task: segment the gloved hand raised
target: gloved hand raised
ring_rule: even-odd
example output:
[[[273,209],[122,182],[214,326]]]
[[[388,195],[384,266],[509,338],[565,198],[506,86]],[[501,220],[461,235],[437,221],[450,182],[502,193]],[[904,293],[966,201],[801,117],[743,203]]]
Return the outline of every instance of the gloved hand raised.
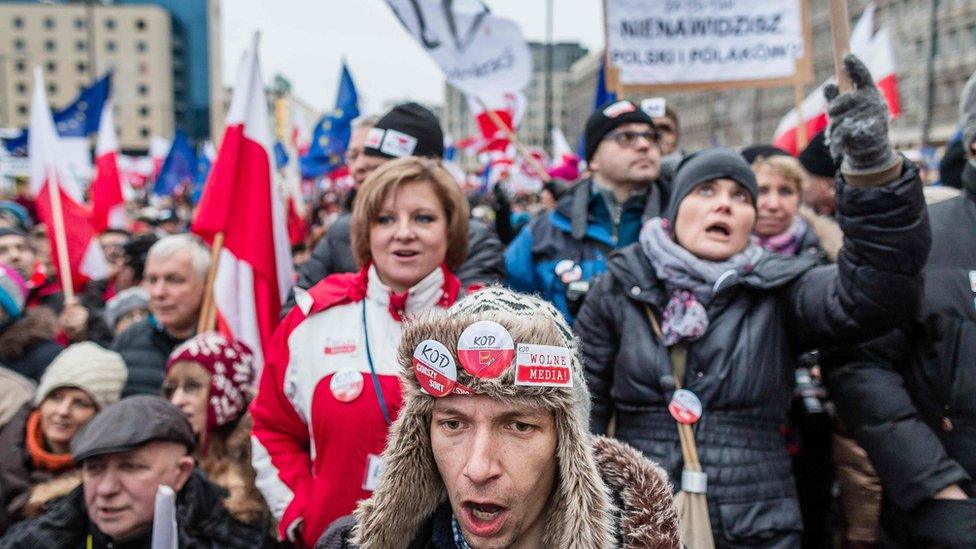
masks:
[[[888,139],[888,110],[886,102],[876,86],[868,69],[861,60],[849,52],[844,58],[844,70],[848,74],[854,89],[841,95],[836,84],[828,84],[823,91],[828,104],[829,123],[826,135],[831,154],[835,158],[844,157],[842,170],[846,172],[859,173],[876,171],[892,166],[897,159]]]

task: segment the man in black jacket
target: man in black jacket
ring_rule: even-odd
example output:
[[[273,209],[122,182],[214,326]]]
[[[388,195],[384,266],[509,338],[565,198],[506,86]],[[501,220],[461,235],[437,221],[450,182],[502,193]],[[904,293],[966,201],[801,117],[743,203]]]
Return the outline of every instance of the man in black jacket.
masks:
[[[976,73],[967,81],[959,111],[968,160],[963,171],[964,194],[928,207],[932,231],[932,247],[924,271],[925,282],[923,306],[914,319],[866,347],[827,354],[828,364],[843,364],[828,370],[828,385],[843,422],[867,452],[882,481],[885,496],[881,518],[883,535],[890,545],[909,547],[976,547],[976,417],[976,193],[976,162],[973,145],[976,138]]]
[[[433,113],[416,103],[406,103],[395,107],[364,132],[360,126],[350,143],[350,152],[356,152],[350,160],[350,171],[358,188],[370,173],[388,160],[404,156],[419,156],[441,159],[444,153],[443,136],[439,121]],[[298,269],[297,288],[308,289],[332,273],[355,272],[360,269],[353,256],[350,244],[350,215],[347,213],[337,219],[314,249],[309,260]],[[503,247],[498,237],[489,227],[477,220],[470,220],[468,258],[456,272],[465,288],[500,282],[504,277]],[[294,302],[292,295],[286,308],[282,312],[283,316]],[[365,139],[361,145],[357,139]]]

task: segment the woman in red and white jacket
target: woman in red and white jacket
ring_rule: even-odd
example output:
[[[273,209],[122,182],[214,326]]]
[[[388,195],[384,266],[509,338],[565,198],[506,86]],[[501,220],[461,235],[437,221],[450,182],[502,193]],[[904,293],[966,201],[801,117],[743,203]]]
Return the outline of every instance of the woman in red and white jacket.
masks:
[[[358,500],[368,498],[382,466],[381,456],[389,427],[403,405],[396,354],[403,317],[436,307],[446,308],[455,302],[462,286],[451,270],[461,265],[467,253],[468,203],[453,177],[437,161],[408,157],[388,162],[376,170],[359,190],[352,210],[351,233],[353,251],[362,268],[358,273],[333,274],[296,297],[297,306],[286,316],[276,333],[251,410],[253,418],[253,460],[257,484],[277,521],[279,537],[311,547],[332,521],[353,511]]]

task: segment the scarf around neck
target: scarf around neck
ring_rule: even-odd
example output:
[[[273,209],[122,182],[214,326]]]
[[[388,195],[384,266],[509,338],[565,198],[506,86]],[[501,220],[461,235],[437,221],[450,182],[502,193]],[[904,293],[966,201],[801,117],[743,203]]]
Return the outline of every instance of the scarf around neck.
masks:
[[[705,333],[709,324],[706,308],[719,290],[732,284],[751,271],[765,251],[751,241],[744,250],[724,261],[718,262],[702,260],[674,241],[667,221],[661,218],[653,218],[645,223],[639,238],[641,249],[650,261],[659,280],[663,282],[669,298],[663,310],[661,326],[665,345],[670,346],[682,341],[690,342],[698,339]]]
[[[26,448],[31,460],[32,465],[36,468],[53,473],[57,473],[71,469],[74,464],[70,454],[55,454],[45,449],[44,438],[40,423],[41,417],[41,410],[35,410],[28,418],[26,426],[25,439]]]
[[[755,244],[770,252],[786,254],[787,255],[796,255],[801,239],[805,232],[808,226],[806,222],[800,215],[796,215],[791,225],[783,233],[766,237],[755,235],[752,237]]]

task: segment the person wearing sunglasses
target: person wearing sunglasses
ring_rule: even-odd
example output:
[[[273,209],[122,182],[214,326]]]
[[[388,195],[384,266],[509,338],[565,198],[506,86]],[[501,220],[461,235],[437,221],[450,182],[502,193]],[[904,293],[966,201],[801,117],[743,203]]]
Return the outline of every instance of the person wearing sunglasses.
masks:
[[[668,199],[668,188],[659,179],[661,159],[660,133],[649,115],[633,102],[622,100],[605,104],[592,113],[587,122],[584,135],[585,151],[590,177],[577,183],[563,194],[555,209],[537,216],[518,234],[506,251],[507,281],[512,288],[526,293],[538,293],[551,302],[571,321],[588,288],[588,281],[606,270],[606,256],[613,250],[636,242],[642,222],[659,215]]]

